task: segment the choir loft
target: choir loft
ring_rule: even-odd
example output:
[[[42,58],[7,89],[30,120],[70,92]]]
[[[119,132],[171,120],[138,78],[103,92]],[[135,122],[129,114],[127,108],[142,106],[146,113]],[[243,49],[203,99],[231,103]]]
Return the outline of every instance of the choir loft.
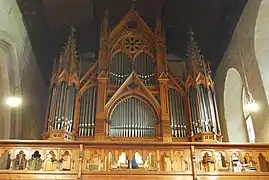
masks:
[[[127,141],[169,142],[176,141],[221,141],[221,133],[216,104],[214,86],[211,77],[209,64],[200,53],[197,42],[194,37],[194,33],[190,30],[186,62],[182,60],[177,69],[180,73],[175,74],[173,65],[168,62],[167,58],[163,24],[161,18],[157,17],[156,24],[154,29],[149,28],[136,11],[132,8],[115,28],[110,29],[108,12],[106,12],[101,26],[99,55],[96,64],[90,67],[85,74],[80,74],[79,59],[77,53],[74,28],[71,32],[62,54],[59,59],[55,60],[54,68],[51,80],[51,85],[46,120],[45,131],[43,135],[43,139],[58,140]]]

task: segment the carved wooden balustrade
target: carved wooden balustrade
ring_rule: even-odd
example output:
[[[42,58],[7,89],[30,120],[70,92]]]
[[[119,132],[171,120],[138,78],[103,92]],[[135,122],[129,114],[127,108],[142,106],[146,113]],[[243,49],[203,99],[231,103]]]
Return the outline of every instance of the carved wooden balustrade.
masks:
[[[124,142],[66,142],[44,141],[22,141],[10,140],[6,141],[2,140],[0,143],[0,179],[103,179],[135,179],[139,178],[144,179],[182,179],[186,180],[191,179],[264,179],[269,178],[269,144],[250,144],[202,143],[180,142],[176,143]]]

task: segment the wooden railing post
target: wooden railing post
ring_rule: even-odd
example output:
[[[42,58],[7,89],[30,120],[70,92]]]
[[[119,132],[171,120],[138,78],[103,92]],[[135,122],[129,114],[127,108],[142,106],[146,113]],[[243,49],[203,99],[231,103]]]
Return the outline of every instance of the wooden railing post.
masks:
[[[82,168],[83,158],[83,144],[80,144],[80,149],[79,158],[78,173],[77,179],[81,179]]]
[[[197,174],[196,163],[196,159],[195,150],[194,146],[191,146],[190,149],[191,157],[192,171],[193,176],[193,180],[197,180]]]

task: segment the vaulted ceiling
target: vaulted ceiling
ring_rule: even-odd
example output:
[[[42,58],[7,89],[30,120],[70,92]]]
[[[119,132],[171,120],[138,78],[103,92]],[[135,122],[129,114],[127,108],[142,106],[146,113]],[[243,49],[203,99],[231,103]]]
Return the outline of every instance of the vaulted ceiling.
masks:
[[[49,79],[52,67],[53,58],[58,55],[61,51],[68,34],[68,27],[73,24],[76,28],[78,49],[81,54],[98,51],[100,24],[103,18],[105,9],[108,9],[111,27],[116,25],[124,16],[129,10],[132,4],[134,4],[138,12],[150,27],[154,27],[156,17],[158,12],[162,12],[164,21],[166,38],[167,52],[180,57],[185,56],[187,44],[189,27],[191,27],[195,33],[202,52],[206,58],[210,60],[214,72],[227,48],[230,38],[245,5],[247,0],[157,0],[17,0],[19,6],[23,15],[23,17],[39,66],[46,81]]]

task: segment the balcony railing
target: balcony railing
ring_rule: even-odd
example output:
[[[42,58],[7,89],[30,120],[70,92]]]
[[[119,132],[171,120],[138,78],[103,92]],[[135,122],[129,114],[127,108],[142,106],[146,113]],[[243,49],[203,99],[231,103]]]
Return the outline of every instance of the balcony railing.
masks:
[[[118,179],[122,178],[126,175],[131,178],[150,179],[187,179],[218,179],[219,177],[232,180],[237,178],[244,179],[264,179],[269,178],[269,144],[237,144],[215,143],[204,143],[176,142],[172,143],[150,142],[104,142],[100,143],[96,142],[64,142],[46,141],[2,140],[0,143],[0,150],[1,154],[0,161],[0,179],[103,179]]]

